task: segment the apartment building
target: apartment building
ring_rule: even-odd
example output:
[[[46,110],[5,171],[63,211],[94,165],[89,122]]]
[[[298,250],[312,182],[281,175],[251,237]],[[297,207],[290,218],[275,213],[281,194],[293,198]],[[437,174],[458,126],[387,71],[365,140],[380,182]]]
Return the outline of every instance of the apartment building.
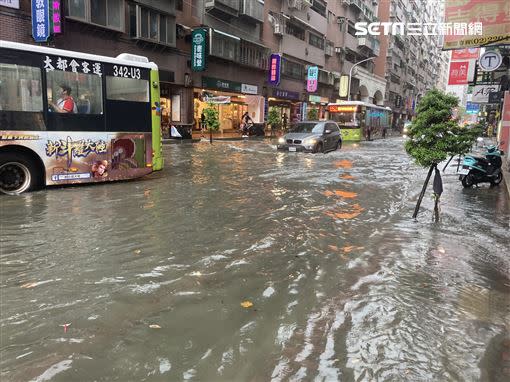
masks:
[[[390,35],[380,35],[381,47],[380,55],[376,61],[376,73],[386,78],[385,105],[391,107],[394,112],[394,123],[412,118],[417,103],[426,91],[435,87],[441,72],[439,63],[442,56],[439,36]],[[381,22],[424,23],[436,23],[442,21],[442,2],[438,0],[425,1],[421,0],[389,0],[380,2],[379,7],[379,18]]]

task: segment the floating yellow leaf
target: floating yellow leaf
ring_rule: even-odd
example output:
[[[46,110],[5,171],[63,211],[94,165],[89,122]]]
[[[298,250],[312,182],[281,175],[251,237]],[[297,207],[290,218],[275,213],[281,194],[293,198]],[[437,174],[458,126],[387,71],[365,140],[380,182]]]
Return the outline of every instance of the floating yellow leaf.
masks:
[[[153,324],[149,325],[149,328],[154,329],[161,329],[161,326],[160,326],[156,324]]]
[[[352,161],[346,160],[342,160],[334,162],[335,167],[338,168],[352,168]]]
[[[35,287],[37,284],[33,282],[29,283],[26,283],[22,285],[21,284],[21,288],[23,288],[27,289]]]
[[[328,247],[332,250],[337,251],[338,249],[338,247],[334,245],[328,245]]]
[[[241,304],[242,307],[245,308],[249,308],[253,306],[253,303],[249,301],[243,301]]]
[[[328,197],[333,195],[335,194],[331,191],[327,190],[323,192],[324,195]]]
[[[339,190],[335,190],[335,194],[338,196],[340,196],[346,198],[356,198],[357,194],[358,193],[345,191]]]
[[[139,249],[137,249],[133,252],[137,255],[141,253],[141,250]]]

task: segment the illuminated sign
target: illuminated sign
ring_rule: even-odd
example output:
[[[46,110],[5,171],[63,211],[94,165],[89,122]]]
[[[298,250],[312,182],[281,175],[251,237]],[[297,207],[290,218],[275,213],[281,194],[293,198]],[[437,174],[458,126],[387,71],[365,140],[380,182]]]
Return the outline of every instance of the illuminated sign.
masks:
[[[468,75],[469,61],[458,61],[456,62],[451,62],[450,67],[449,78],[448,85],[466,85],[468,82]]]
[[[51,2],[52,16],[53,34],[57,34],[61,33],[61,1],[59,0],[50,0]]]
[[[280,81],[281,67],[281,55],[279,54],[271,54],[269,61],[269,76],[268,83],[271,85],[275,86],[279,85]]]
[[[318,85],[318,76],[319,70],[317,66],[311,66],[308,68],[307,79],[307,91],[309,92],[313,92],[317,91]]]
[[[342,75],[340,78],[339,96],[342,97],[347,97],[348,95],[349,78],[350,77],[346,75]]]
[[[346,112],[356,112],[358,108],[358,106],[348,106],[334,105],[330,105],[328,108],[329,112],[337,113]]]
[[[3,6],[18,9],[20,8],[19,4],[19,0],[0,0],[0,6]]]

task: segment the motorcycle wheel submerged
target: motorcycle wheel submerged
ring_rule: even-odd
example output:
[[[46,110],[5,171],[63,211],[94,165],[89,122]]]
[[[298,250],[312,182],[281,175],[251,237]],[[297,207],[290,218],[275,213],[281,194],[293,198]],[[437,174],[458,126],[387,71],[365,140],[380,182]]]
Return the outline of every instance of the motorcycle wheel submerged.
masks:
[[[492,182],[491,180],[491,186],[495,186],[500,184],[503,178],[502,172],[500,171],[497,176]]]
[[[462,182],[463,187],[468,188],[472,187],[474,184],[474,177],[470,174],[468,174],[461,179],[461,184]]]

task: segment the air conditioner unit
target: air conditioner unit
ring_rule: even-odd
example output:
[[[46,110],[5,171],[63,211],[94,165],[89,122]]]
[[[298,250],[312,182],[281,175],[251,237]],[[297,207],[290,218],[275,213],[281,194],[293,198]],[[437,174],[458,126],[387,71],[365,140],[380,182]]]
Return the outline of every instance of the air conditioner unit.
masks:
[[[335,53],[340,54],[344,52],[345,52],[345,48],[343,47],[335,47],[334,49]]]
[[[339,15],[336,19],[337,24],[342,24],[346,21],[345,17],[340,16]]]
[[[273,31],[275,35],[283,35],[283,28],[281,24],[277,23],[275,23],[273,29],[274,27]]]

